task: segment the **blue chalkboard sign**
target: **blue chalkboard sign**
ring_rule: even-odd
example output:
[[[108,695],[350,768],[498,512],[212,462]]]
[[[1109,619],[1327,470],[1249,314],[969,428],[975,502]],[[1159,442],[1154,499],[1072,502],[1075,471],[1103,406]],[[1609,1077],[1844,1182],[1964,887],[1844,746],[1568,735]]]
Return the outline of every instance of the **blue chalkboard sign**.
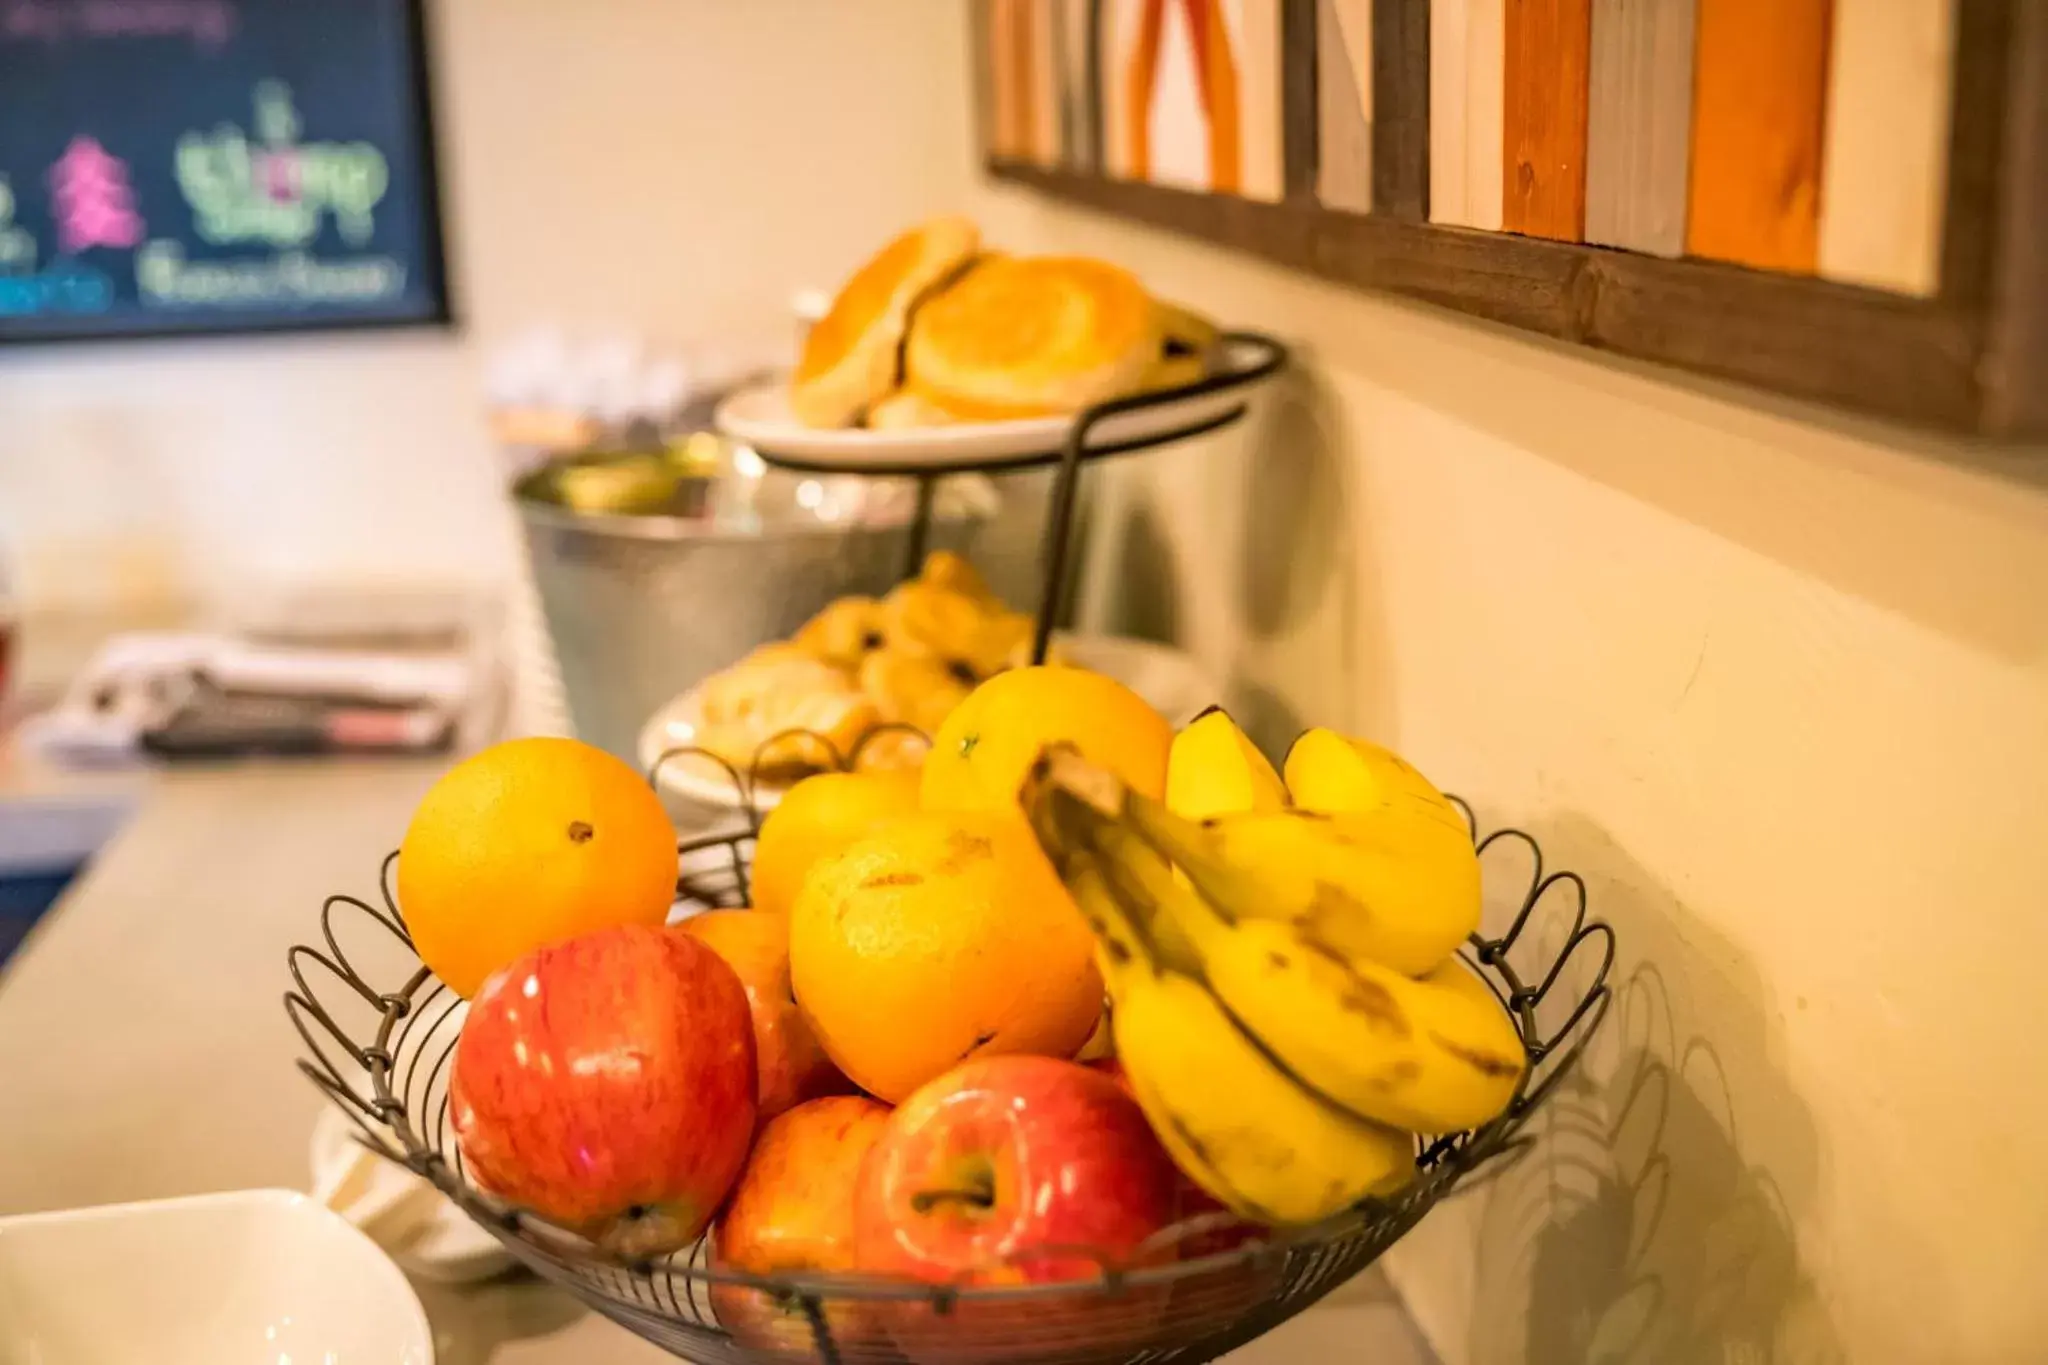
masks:
[[[0,342],[86,337],[438,323],[449,319],[422,17],[416,0],[0,0]]]

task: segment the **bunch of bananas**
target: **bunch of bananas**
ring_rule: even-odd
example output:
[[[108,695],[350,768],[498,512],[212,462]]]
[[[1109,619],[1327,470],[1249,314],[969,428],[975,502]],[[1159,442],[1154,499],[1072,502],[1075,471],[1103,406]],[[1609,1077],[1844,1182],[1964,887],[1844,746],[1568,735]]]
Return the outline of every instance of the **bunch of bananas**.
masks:
[[[1186,1173],[1240,1216],[1272,1226],[1307,1225],[1405,1185],[1414,1173],[1415,1135],[1456,1131],[1488,1122],[1510,1103],[1527,1063],[1520,1036],[1492,992],[1454,956],[1480,918],[1479,866],[1463,817],[1426,778],[1387,749],[1318,729],[1301,736],[1286,758],[1284,779],[1220,709],[1182,730],[1171,753],[1166,805],[1148,799],[1067,747],[1042,757],[1021,795],[1035,832],[1097,935],[1117,1054],[1157,1133]]]

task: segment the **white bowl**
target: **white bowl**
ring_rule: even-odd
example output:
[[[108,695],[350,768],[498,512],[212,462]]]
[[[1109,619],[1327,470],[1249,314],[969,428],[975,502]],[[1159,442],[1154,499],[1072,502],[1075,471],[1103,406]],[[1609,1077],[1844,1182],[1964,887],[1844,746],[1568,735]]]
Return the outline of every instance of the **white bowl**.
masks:
[[[0,1219],[0,1363],[30,1365],[128,1361],[162,1365],[433,1365],[432,1336],[418,1301],[398,1268],[348,1222],[304,1196],[282,1191],[251,1191]]]
[[[1070,663],[1109,676],[1131,688],[1178,729],[1203,710],[1222,701],[1221,688],[1190,655],[1171,646],[1126,637],[1059,633],[1054,638]],[[698,754],[676,757],[661,765],[657,778],[661,791],[686,809],[696,808],[705,815],[739,809],[744,804],[731,774],[719,764]],[[636,749],[642,770],[651,769],[664,753],[693,744],[702,720],[702,684],[686,691],[655,712],[643,726]],[[764,814],[779,804],[784,787],[764,783],[755,793],[755,810]]]

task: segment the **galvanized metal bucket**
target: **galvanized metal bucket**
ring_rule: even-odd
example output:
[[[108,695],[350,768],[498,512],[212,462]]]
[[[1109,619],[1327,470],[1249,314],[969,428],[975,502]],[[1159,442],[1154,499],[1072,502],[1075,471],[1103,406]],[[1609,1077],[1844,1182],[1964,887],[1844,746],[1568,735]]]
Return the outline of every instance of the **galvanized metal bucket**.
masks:
[[[847,594],[881,595],[902,579],[910,550],[909,516],[880,524],[832,525],[791,516],[740,528],[682,516],[588,513],[520,496],[518,505],[534,582],[553,644],[569,715],[579,737],[633,761],[636,735],[650,713],[675,695],[764,643],[786,637],[836,597]],[[984,519],[955,513],[934,518],[928,545],[971,554]]]

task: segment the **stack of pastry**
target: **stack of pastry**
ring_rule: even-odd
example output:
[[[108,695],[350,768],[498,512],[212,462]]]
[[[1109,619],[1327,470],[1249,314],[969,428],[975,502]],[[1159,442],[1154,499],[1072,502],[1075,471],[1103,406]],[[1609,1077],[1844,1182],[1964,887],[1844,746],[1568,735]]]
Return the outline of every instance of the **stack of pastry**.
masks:
[[[993,674],[1029,661],[1033,618],[1005,607],[967,562],[948,551],[929,555],[920,574],[879,599],[849,595],[830,604],[787,641],[764,646],[703,683],[698,745],[736,767],[773,780],[838,766],[855,753],[862,768],[914,767],[923,759],[925,740],[975,685]]]
[[[1128,270],[1087,258],[1027,258],[982,251],[978,229],[966,219],[944,218],[923,224],[893,241],[853,276],[809,334],[792,384],[791,404],[799,419],[813,427],[891,429],[1066,414],[1127,394],[1184,385],[1202,377],[1212,362],[1218,339],[1212,324],[1185,309],[1152,298]]]

